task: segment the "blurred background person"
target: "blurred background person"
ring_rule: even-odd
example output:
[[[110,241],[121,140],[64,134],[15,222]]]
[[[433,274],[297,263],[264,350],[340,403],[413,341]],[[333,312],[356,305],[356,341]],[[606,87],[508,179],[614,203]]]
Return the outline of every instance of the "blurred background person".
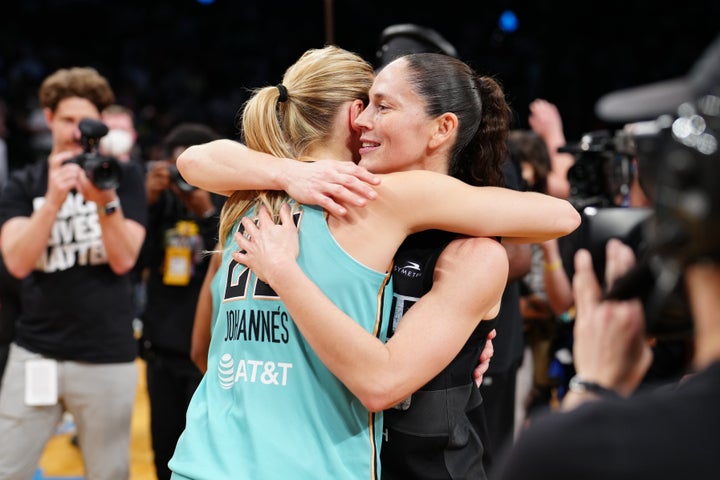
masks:
[[[138,168],[144,177],[145,171],[145,164],[140,154],[140,149],[137,143],[138,135],[135,126],[134,112],[129,108],[115,103],[104,108],[101,113],[101,119],[108,128],[108,133],[99,140],[99,153],[111,157]],[[137,334],[139,327],[139,318],[144,308],[145,302],[145,291],[140,269],[136,267],[130,272],[133,289],[135,313],[134,328]]]
[[[177,157],[189,146],[208,142],[220,137],[210,126],[198,123],[182,123],[169,130],[162,143],[163,160],[149,162],[146,178],[146,189],[148,201],[148,231],[137,267],[142,272],[145,288],[145,305],[140,317],[142,322],[141,351],[146,363],[147,387],[150,404],[151,436],[154,459],[158,479],[169,480],[171,473],[167,465],[174,451],[176,443],[185,426],[185,414],[190,400],[202,377],[202,373],[191,359],[191,341],[195,309],[211,256],[207,252],[212,250],[217,241],[219,213],[225,198],[191,186],[182,179],[176,168]]]
[[[528,125],[544,142],[550,158],[550,168],[547,173],[546,184],[546,192],[556,197],[567,199],[570,195],[570,186],[567,176],[567,172],[574,163],[575,159],[572,154],[558,151],[559,148],[566,145],[566,141],[562,122],[562,118],[556,105],[544,99],[536,99],[529,104]]]
[[[520,308],[524,326],[525,352],[517,381],[515,434],[521,427],[534,408],[549,407],[553,399],[553,387],[550,375],[550,361],[553,356],[560,321],[559,317],[567,308],[564,302],[573,303],[570,283],[562,267],[556,239],[530,245],[532,254],[530,271],[523,277],[521,284]],[[508,139],[508,148],[511,158],[520,168],[523,184],[527,190],[548,194],[548,178],[552,169],[550,158],[546,145],[542,138],[532,130],[516,129],[510,131]],[[560,302],[556,301],[559,296],[565,299]]]
[[[647,221],[640,224],[641,249],[625,244],[610,231],[610,238],[602,245],[603,275],[595,269],[597,245],[591,244],[575,253],[573,287],[577,313],[574,329],[574,361],[576,373],[562,402],[562,412],[538,416],[506,451],[493,477],[504,480],[541,478],[566,479],[620,478],[693,479],[716,478],[720,465],[716,453],[720,445],[717,434],[720,416],[716,401],[720,398],[720,245],[720,202],[717,171],[720,130],[720,76],[720,37],[716,37],[687,76],[609,94],[599,100],[596,110],[602,118],[617,120],[643,119],[655,115],[656,119],[630,129],[643,188],[653,208]],[[675,381],[642,387],[654,362],[656,339],[686,339],[691,345],[689,361]]]
[[[138,136],[135,126],[134,114],[132,110],[119,104],[114,104],[105,108],[101,113],[101,118],[109,130],[107,134],[100,139],[99,149],[102,154],[114,157],[123,162],[135,162],[142,165],[142,160],[139,147],[137,144]]]
[[[0,392],[0,435],[11,440],[0,451],[0,478],[31,478],[45,446],[65,410],[73,414],[87,478],[128,478],[129,472],[130,425],[138,377],[136,364],[137,344],[133,336],[132,292],[128,273],[135,264],[145,235],[146,201],[141,177],[136,170],[115,162],[118,183],[96,185],[98,169],[89,170],[92,147],[107,129],[99,122],[101,109],[114,102],[114,93],[106,78],[90,67],[61,68],[45,78],[37,94],[53,138],[50,156],[13,172],[0,198],[1,247],[7,270],[21,281],[22,302]]]

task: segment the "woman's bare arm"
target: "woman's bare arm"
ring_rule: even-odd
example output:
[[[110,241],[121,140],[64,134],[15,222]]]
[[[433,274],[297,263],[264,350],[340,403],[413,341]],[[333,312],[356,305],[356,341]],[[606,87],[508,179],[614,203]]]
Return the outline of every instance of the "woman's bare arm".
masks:
[[[581,218],[578,212],[568,201],[541,193],[520,191],[499,187],[474,187],[449,176],[433,172],[418,170],[382,175],[382,183],[377,187],[378,199],[373,205],[384,202],[404,211],[399,217],[413,232],[433,228],[474,236],[500,236],[511,243],[535,243],[567,235],[580,225]]]
[[[205,190],[228,196],[235,191],[256,190],[283,190],[302,203],[317,205],[336,215],[344,215],[346,211],[344,205],[364,205],[367,200],[375,198],[373,186],[379,184],[379,178],[350,161],[325,160],[308,162],[285,158],[277,158],[272,155],[252,150],[241,143],[226,139],[188,147],[177,159],[177,167],[187,182]]]
[[[207,369],[207,362],[211,333],[211,327],[213,316],[213,300],[211,288],[212,280],[221,263],[222,255],[219,251],[212,252],[212,254],[205,277],[198,296],[191,337],[191,359],[200,370],[201,372],[205,373]],[[216,244],[216,250],[220,247]]]
[[[279,294],[302,333],[322,360],[370,410],[378,411],[393,405],[415,391],[441,371],[456,355],[481,319],[495,317],[506,281],[508,265],[504,248],[497,241],[486,238],[465,238],[452,241],[440,257],[436,266],[433,289],[420,299],[404,317],[393,337],[386,344],[369,333],[332,303],[295,263],[298,250],[297,234],[288,209],[281,209],[282,224],[274,225],[266,210],[262,209],[259,230],[249,218],[242,220],[250,239],[240,235],[235,236],[241,251],[233,254],[235,260],[246,265]],[[452,321],[438,323],[437,318],[446,317],[451,309]]]

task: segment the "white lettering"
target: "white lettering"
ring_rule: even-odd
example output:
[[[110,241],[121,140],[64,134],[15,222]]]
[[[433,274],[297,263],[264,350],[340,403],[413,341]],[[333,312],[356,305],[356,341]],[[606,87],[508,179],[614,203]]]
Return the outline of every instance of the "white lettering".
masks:
[[[96,239],[91,241],[73,244],[50,247],[44,256],[40,258],[37,268],[47,273],[51,273],[57,271],[65,270],[76,265],[84,266],[89,265],[98,265],[107,264],[107,255],[101,240]]]
[[[234,379],[235,383],[242,381],[248,383],[261,383],[267,385],[278,385],[283,386],[287,385],[288,379],[288,372],[293,367],[293,363],[255,360],[240,360],[237,364],[237,369]]]
[[[50,245],[54,245],[69,244],[73,239],[73,231],[70,222],[63,220],[57,220],[54,224],[51,232],[50,241]]]
[[[97,215],[88,215],[86,216],[77,216],[72,219],[71,220],[73,227],[72,229],[75,233],[75,239],[80,242],[92,240],[101,237],[101,232],[97,218]]]
[[[38,260],[37,269],[48,273],[69,269],[76,265],[98,265],[107,264],[107,253],[102,242],[102,232],[99,222],[96,203],[92,202],[86,202],[80,193],[70,193],[63,204],[51,231],[47,252]],[[33,207],[36,211],[46,202],[44,197],[33,198]]]

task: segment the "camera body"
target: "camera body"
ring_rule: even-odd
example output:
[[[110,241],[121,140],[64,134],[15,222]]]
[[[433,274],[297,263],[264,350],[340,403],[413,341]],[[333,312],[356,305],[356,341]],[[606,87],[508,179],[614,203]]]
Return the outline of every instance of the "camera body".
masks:
[[[585,133],[577,144],[568,144],[557,151],[574,154],[575,162],[568,172],[567,177],[570,184],[570,202],[581,214],[581,225],[571,236],[573,251],[582,248],[589,250],[593,258],[595,270],[598,280],[602,284],[604,280],[605,256],[605,245],[610,238],[617,238],[630,245],[637,254],[641,247],[642,239],[642,229],[641,224],[647,220],[652,210],[644,207],[628,207],[631,188],[637,174],[633,166],[635,155],[635,145],[632,137],[625,130],[613,133],[603,130]],[[572,259],[567,259],[567,264],[572,265]]]
[[[600,130],[584,134],[578,144],[561,146],[557,151],[574,154],[576,161],[566,174],[570,185],[570,196],[569,200],[580,212],[586,207],[595,207],[599,208],[622,206],[630,191],[630,186],[634,179],[632,160],[635,154],[635,149],[632,137],[624,131],[617,132],[613,134],[606,130]]]
[[[107,134],[108,130],[107,126],[99,120],[85,118],[80,121],[79,125],[79,129],[81,133],[81,142],[84,152],[64,162],[78,164],[85,172],[87,177],[97,188],[105,190],[117,188],[120,183],[122,172],[121,168],[117,159],[110,157],[101,155],[98,151],[98,147],[100,138]]]
[[[684,103],[678,108],[676,116],[664,115],[651,122],[632,124],[608,144],[616,154],[621,144],[628,148],[624,153],[636,157],[638,165],[639,182],[652,205],[651,213],[642,219],[632,218],[632,209],[618,209],[629,212],[616,219],[615,226],[598,228],[592,216],[584,216],[581,228],[589,228],[590,232],[586,239],[593,255],[604,256],[604,243],[611,237],[624,238],[622,232],[633,232],[641,248],[637,249],[638,265],[617,281],[605,297],[613,299],[641,298],[644,306],[648,332],[659,338],[686,338],[692,334],[692,320],[684,287],[683,272],[686,266],[699,262],[720,262],[720,176],[717,171],[720,160],[720,95],[709,94],[693,102]],[[577,162],[584,161],[581,155]]]
[[[636,267],[617,280],[605,297],[615,299],[640,298],[644,305],[647,333],[661,339],[688,338],[692,333],[692,321],[682,280],[682,266],[688,259],[697,257],[696,249],[703,243],[703,254],[711,252],[720,253],[720,233],[707,216],[692,219],[677,209],[683,205],[695,210],[714,203],[720,208],[720,202],[700,199],[708,195],[717,197],[718,185],[711,188],[708,181],[717,177],[709,168],[711,162],[698,157],[699,152],[682,143],[673,132],[673,124],[679,120],[664,116],[655,121],[631,124],[613,134],[603,131],[586,134],[578,144],[566,146],[560,150],[575,154],[576,162],[567,174],[571,189],[570,201],[582,215],[581,227],[572,234],[573,247],[589,249],[593,258],[593,264],[599,283],[604,284],[605,248],[609,238],[618,238],[633,249],[638,259]],[[653,207],[627,207],[631,184],[636,180]],[[700,121],[696,118],[692,120],[680,120],[680,124]],[[706,245],[711,239],[718,244],[712,247]],[[637,171],[633,167],[633,160],[637,161]]]
[[[172,164],[168,168],[172,182],[183,192],[188,193],[193,191],[198,188],[186,182],[178,170],[176,165]]]

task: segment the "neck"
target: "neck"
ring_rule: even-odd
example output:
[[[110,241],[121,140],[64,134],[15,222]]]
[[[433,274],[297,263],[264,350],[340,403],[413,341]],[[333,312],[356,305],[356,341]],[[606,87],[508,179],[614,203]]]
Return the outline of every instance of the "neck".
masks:
[[[412,169],[430,171],[442,174],[447,176],[449,169],[449,160],[447,155],[437,150],[435,153],[429,155],[416,163]]]
[[[299,159],[304,161],[317,160],[325,160],[352,161],[352,154],[346,149],[341,146],[333,145],[317,145],[319,146],[309,148]]]

